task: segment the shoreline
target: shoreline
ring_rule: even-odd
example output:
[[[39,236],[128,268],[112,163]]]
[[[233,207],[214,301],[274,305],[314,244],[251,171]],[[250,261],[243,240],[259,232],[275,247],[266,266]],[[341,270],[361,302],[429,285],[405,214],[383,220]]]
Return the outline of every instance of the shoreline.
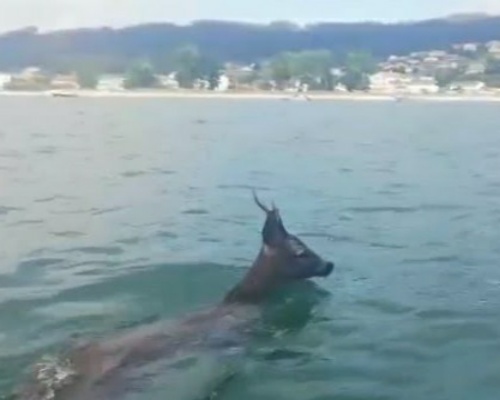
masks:
[[[461,94],[457,95],[443,94],[431,94],[427,95],[407,94],[352,93],[348,94],[321,92],[312,92],[305,94],[297,95],[293,93],[279,92],[223,92],[171,91],[148,90],[128,91],[110,91],[80,90],[78,91],[53,91],[31,92],[0,91],[0,97],[33,97],[88,98],[143,98],[186,99],[192,99],[262,100],[299,101],[368,101],[403,102],[414,101],[437,102],[500,102],[500,94],[489,93],[473,95]]]

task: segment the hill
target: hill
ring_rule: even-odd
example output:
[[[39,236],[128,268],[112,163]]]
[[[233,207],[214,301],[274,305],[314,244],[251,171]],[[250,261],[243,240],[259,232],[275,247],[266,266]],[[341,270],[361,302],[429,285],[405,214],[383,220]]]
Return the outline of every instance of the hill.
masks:
[[[79,29],[41,33],[34,27],[0,35],[0,70],[11,70],[33,65],[43,66],[55,69],[64,69],[83,62],[92,62],[107,71],[120,71],[133,60],[146,57],[158,65],[164,65],[170,53],[177,47],[187,44],[197,45],[206,54],[219,61],[252,62],[264,59],[283,51],[295,51],[313,49],[328,49],[340,57],[353,50],[365,50],[380,58],[393,54],[406,54],[410,52],[447,48],[452,44],[468,42],[485,42],[500,38],[500,17],[476,16],[472,18],[447,18],[407,23],[388,24],[376,23],[321,23],[299,26],[286,22],[279,22],[268,24],[256,24],[216,21],[200,21],[184,26],[166,23],[138,25],[119,29],[104,28],[94,29]]]

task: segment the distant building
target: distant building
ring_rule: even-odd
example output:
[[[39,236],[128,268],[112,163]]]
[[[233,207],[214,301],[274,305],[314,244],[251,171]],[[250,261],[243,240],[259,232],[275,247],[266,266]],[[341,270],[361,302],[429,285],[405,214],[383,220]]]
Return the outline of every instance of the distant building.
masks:
[[[411,81],[411,77],[401,73],[388,71],[389,72],[379,72],[370,76],[370,90],[374,92],[383,93],[392,93],[402,91],[407,84]]]
[[[254,64],[250,65],[241,65],[233,63],[225,63],[223,74],[229,79],[229,89],[240,89],[252,87],[252,83],[253,84],[257,78],[256,67]]]
[[[456,82],[450,85],[450,90],[462,92],[470,94],[478,94],[482,92],[486,89],[486,85],[484,82],[480,81],[465,81],[461,82]]]
[[[4,90],[7,83],[11,81],[11,76],[10,74],[0,73],[0,90]]]
[[[465,75],[471,76],[472,75],[480,75],[484,74],[486,70],[486,66],[485,63],[481,62],[472,62],[467,66],[467,70],[465,71]]]
[[[424,76],[422,77],[413,78],[406,86],[404,90],[406,93],[413,94],[434,94],[439,93],[440,89],[434,77],[426,77]]]
[[[70,74],[68,75],[57,75],[53,77],[50,83],[50,88],[57,90],[77,90],[81,88],[78,82],[78,78],[76,74]]]
[[[21,79],[30,80],[35,80],[41,77],[45,77],[45,75],[40,67],[27,67],[18,75],[16,77]]]
[[[440,59],[439,57],[431,56],[426,56],[423,61],[428,64],[432,64],[437,63],[441,60]]]
[[[473,53],[478,51],[480,47],[480,44],[478,43],[465,43],[461,44],[458,44],[453,46],[453,49],[456,50],[460,51],[469,52]]]
[[[448,53],[445,51],[438,50],[434,50],[429,52],[428,53],[428,57],[430,57],[440,59],[448,57]]]
[[[426,51],[422,52],[416,52],[410,53],[410,57],[416,59],[422,59],[428,56],[428,52],[424,52]]]
[[[343,93],[347,93],[348,92],[348,88],[344,85],[340,83],[339,84],[338,83],[334,89],[334,91]]]
[[[168,75],[160,75],[158,76],[159,82],[162,87],[166,89],[173,90],[177,90],[181,87],[176,77],[177,74],[175,72]]]
[[[489,53],[496,57],[500,57],[500,41],[491,41],[486,44],[487,49]]]
[[[202,79],[197,79],[194,83],[193,85],[193,89],[198,90],[209,90],[210,88],[210,83],[208,80]]]
[[[120,75],[103,75],[99,80],[98,84],[96,88],[99,91],[107,92],[124,91],[124,77]]]
[[[4,83],[4,90],[21,91],[44,91],[50,89],[50,82],[51,80],[48,75],[44,74],[40,68],[36,67],[30,67],[25,69],[20,73],[16,75],[11,76],[9,81]]]
[[[332,68],[330,71],[331,75],[335,77],[341,77],[345,75],[345,72],[340,68]]]
[[[227,75],[223,74],[219,77],[217,87],[214,89],[217,91],[224,92],[229,90],[231,85],[231,83],[230,79]]]

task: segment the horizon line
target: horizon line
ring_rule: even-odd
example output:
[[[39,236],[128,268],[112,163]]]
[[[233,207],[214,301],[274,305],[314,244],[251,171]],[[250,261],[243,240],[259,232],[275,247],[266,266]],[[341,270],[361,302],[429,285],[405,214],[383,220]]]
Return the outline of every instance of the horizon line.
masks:
[[[301,22],[290,20],[286,20],[274,19],[266,21],[256,21],[240,19],[212,18],[193,19],[188,21],[177,22],[164,20],[163,21],[131,22],[126,24],[114,26],[104,25],[85,25],[72,27],[58,28],[46,28],[35,25],[25,25],[21,27],[4,31],[0,31],[0,36],[8,34],[26,31],[34,31],[42,34],[82,30],[97,30],[101,29],[118,30],[133,28],[142,26],[165,25],[171,25],[181,27],[187,27],[202,23],[212,23],[250,25],[265,27],[281,24],[293,26],[300,29],[305,29],[311,26],[332,24],[341,25],[359,25],[363,24],[386,25],[386,26],[397,25],[415,24],[435,21],[468,22],[482,19],[499,18],[500,14],[496,14],[480,12],[474,12],[472,13],[456,13],[433,17],[417,19],[408,19],[392,20],[388,21],[372,19],[365,19],[344,21],[336,20],[320,20]]]

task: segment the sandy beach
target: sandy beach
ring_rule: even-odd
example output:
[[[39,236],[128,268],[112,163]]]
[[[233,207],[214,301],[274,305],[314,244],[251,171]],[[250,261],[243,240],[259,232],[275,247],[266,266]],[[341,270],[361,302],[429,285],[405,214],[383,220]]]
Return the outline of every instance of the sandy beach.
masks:
[[[144,90],[132,91],[112,91],[80,90],[78,91],[50,91],[32,92],[0,91],[0,96],[9,97],[33,97],[88,98],[154,98],[177,99],[200,99],[259,100],[299,101],[303,102],[314,101],[388,101],[392,102],[403,101],[458,102],[500,102],[500,93],[489,93],[469,95],[465,94],[432,94],[427,95],[405,94],[346,93],[313,92],[297,95],[293,93],[281,92],[223,92],[189,91]]]

